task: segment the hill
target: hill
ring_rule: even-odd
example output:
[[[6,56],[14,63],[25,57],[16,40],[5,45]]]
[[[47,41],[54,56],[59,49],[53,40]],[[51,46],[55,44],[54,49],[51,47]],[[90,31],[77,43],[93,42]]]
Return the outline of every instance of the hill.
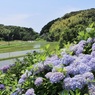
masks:
[[[22,27],[18,26],[6,26],[2,24],[0,24],[0,40],[6,40],[4,41],[13,40],[34,40],[39,36],[38,33],[37,33],[31,28]]]
[[[64,40],[66,43],[66,41],[70,41],[71,42],[75,40],[77,36],[79,31],[83,31],[84,30],[85,32],[86,27],[93,22],[95,22],[95,8],[91,8],[91,9],[76,11],[65,14],[64,16],[55,20],[50,21],[50,22],[43,27],[40,33],[41,37],[44,37],[45,40],[50,41],[55,41]]]

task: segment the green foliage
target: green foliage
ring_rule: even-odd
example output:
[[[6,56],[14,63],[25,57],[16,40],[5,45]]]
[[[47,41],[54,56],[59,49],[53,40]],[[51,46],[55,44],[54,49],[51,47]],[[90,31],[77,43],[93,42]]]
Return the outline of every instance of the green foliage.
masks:
[[[38,33],[35,32],[32,28],[28,28],[16,26],[8,26],[0,25],[0,39],[3,40],[7,41],[14,40],[34,40],[38,37],[39,37]]]
[[[86,29],[86,30],[79,32],[77,38],[78,41],[83,40],[87,40],[89,38],[94,38],[95,36],[95,26],[94,28],[95,23],[94,22],[90,24],[89,25]]]
[[[43,27],[41,33],[39,34],[45,38],[43,39],[46,39],[48,41],[60,41],[60,47],[60,48],[64,45],[61,45],[63,43],[67,43],[68,41],[70,42],[74,42],[72,41],[77,40],[77,37],[79,33],[82,37],[86,39],[88,35],[87,36],[85,28],[89,26],[89,23],[90,24],[94,22],[95,22],[95,15],[94,17],[95,13],[95,8],[91,8],[93,9],[90,9],[78,11],[73,12],[66,14],[62,17],[54,21],[52,21]],[[95,29],[95,25],[91,24],[93,25],[90,25],[91,28],[93,26]],[[81,31],[85,31],[84,34],[82,34],[83,32]],[[86,36],[84,37],[83,35],[85,34]],[[82,33],[80,34],[80,30]],[[93,35],[94,37],[95,35],[95,34]],[[92,35],[91,33],[90,35]],[[93,29],[92,30],[93,32]]]

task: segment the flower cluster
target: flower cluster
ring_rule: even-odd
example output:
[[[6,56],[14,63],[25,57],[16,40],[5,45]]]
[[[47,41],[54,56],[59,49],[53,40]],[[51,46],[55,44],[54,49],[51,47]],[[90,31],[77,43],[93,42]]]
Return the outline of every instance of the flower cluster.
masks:
[[[26,95],[35,95],[34,89],[32,88],[30,89],[28,89],[25,94]]]
[[[59,72],[48,72],[45,76],[46,78],[50,80],[51,83],[57,83],[61,81],[61,79],[62,81],[64,77],[65,77],[63,73]]]
[[[95,39],[90,38],[86,41],[82,40],[77,44],[73,46],[70,47],[70,50],[75,53],[72,54],[72,55],[65,53],[65,52],[61,54],[61,57],[59,57],[56,55],[52,55],[51,57],[47,57],[45,61],[33,64],[32,65],[30,71],[28,70],[26,70],[24,74],[22,74],[18,82],[18,86],[19,84],[20,86],[19,90],[17,90],[11,95],[17,95],[21,94],[30,95],[39,95],[40,91],[36,91],[39,90],[44,89],[49,91],[50,89],[49,87],[53,87],[53,86],[58,85],[58,86],[61,85],[60,88],[61,89],[76,91],[74,90],[78,89],[82,89],[86,86],[88,87],[89,91],[89,93],[95,93],[95,86],[91,83],[95,78],[94,79],[95,71]],[[88,45],[91,44],[91,48],[90,46],[91,52],[88,54],[84,53],[85,49],[86,46]],[[5,89],[5,87],[2,83],[0,86],[0,89]],[[8,67],[2,69],[3,72],[6,72],[8,69]],[[52,88],[55,89],[57,91],[58,91],[57,87]],[[47,94],[50,95],[50,94],[51,93]],[[50,86],[48,87],[45,86]],[[21,90],[23,89],[24,91]],[[95,94],[90,94],[93,95]]]
[[[35,81],[34,83],[36,86],[40,86],[42,84],[43,80],[43,78],[42,77],[38,77]]]
[[[23,84],[27,78],[31,75],[32,75],[32,72],[27,70],[26,71],[22,76],[21,74],[21,77],[18,82],[19,84]]]

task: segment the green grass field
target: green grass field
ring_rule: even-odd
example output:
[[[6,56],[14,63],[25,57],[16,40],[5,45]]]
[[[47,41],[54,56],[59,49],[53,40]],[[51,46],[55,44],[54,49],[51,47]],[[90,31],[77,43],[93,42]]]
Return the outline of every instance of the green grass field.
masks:
[[[56,47],[58,44],[58,42],[53,42],[39,41],[35,41],[31,42],[27,41],[9,41],[11,42],[0,41],[0,53],[12,52],[17,51],[29,50],[37,48],[34,46],[38,45],[39,46],[40,44],[40,48],[43,48],[46,44],[50,44],[51,49],[52,48],[56,48]],[[38,46],[38,48],[39,48],[39,47]]]

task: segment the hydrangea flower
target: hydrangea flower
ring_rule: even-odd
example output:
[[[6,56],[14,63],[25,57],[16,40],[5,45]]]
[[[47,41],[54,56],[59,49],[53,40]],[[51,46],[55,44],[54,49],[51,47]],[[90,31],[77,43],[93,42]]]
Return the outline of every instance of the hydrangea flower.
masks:
[[[65,80],[64,78],[64,84],[63,88],[67,89],[68,90],[74,90],[78,88],[79,89],[83,88],[82,87],[81,83],[75,79],[70,78],[66,78]]]
[[[76,52],[78,47],[80,46],[77,44],[75,45],[70,47],[70,51]]]
[[[88,38],[87,41],[87,43],[93,43],[93,39],[92,38]]]
[[[21,76],[22,79],[26,79],[27,78],[31,75],[32,75],[32,72],[27,70],[26,70],[24,74],[22,75]]]
[[[68,55],[64,55],[61,60],[61,64],[68,65],[74,61],[76,59],[72,56]]]
[[[44,71],[45,68],[42,62],[40,63],[38,63],[33,65],[33,69],[32,70],[34,75],[39,73],[43,71]]]
[[[5,88],[4,84],[0,84],[0,88],[1,90],[4,89],[5,89]]]
[[[19,84],[23,84],[25,81],[25,79],[20,78],[18,82]]]
[[[85,40],[81,40],[78,44],[80,47],[84,47],[85,46],[87,42]]]
[[[53,83],[58,83],[59,82],[65,77],[63,73],[57,72],[55,72],[51,74],[50,78],[50,82]]]
[[[83,63],[79,63],[81,64],[77,65],[77,68],[75,69],[77,69],[79,74],[83,74],[83,73],[91,71],[91,68],[85,64]]]
[[[58,56],[54,55],[52,57],[48,57],[44,62],[45,67],[46,66],[51,66],[49,65],[53,66],[61,64],[60,63],[60,58],[59,60]]]
[[[67,66],[66,68],[65,66],[66,71],[66,75],[74,75],[78,74],[78,71],[76,67],[71,66]]]
[[[91,70],[95,71],[95,58],[93,58],[87,63],[86,63],[91,69]]]
[[[60,64],[58,65],[53,67],[52,72],[62,72],[62,71],[64,67],[62,64]]]
[[[7,71],[10,67],[7,65],[1,68],[1,69],[3,73],[6,73]]]
[[[92,47],[92,51],[95,51],[95,43],[93,43]]]
[[[86,80],[81,76],[83,75],[76,75],[75,77],[71,78],[69,77],[64,79],[63,84],[63,88],[67,89],[68,90],[74,90],[78,88],[78,89],[82,89],[86,84],[87,83]]]
[[[77,55],[81,54],[83,51],[83,47],[79,46],[81,47],[78,47],[77,51],[74,53]]]
[[[48,79],[52,76],[53,72],[49,72],[44,76]]]
[[[42,77],[38,77],[35,81],[34,83],[36,86],[40,86],[43,82],[43,78]]]
[[[85,78],[88,82],[94,79],[94,77],[93,73],[89,72],[87,72],[82,75],[84,79]]]
[[[21,95],[22,93],[22,92],[21,88],[17,88],[16,91],[11,94],[12,95],[19,95],[20,94]]]
[[[93,83],[89,83],[88,85],[88,89],[89,95],[95,95],[95,85]]]
[[[25,94],[26,95],[35,95],[34,89],[32,88],[30,89],[28,89]]]
[[[95,57],[95,51],[92,51],[91,54],[92,57]]]

